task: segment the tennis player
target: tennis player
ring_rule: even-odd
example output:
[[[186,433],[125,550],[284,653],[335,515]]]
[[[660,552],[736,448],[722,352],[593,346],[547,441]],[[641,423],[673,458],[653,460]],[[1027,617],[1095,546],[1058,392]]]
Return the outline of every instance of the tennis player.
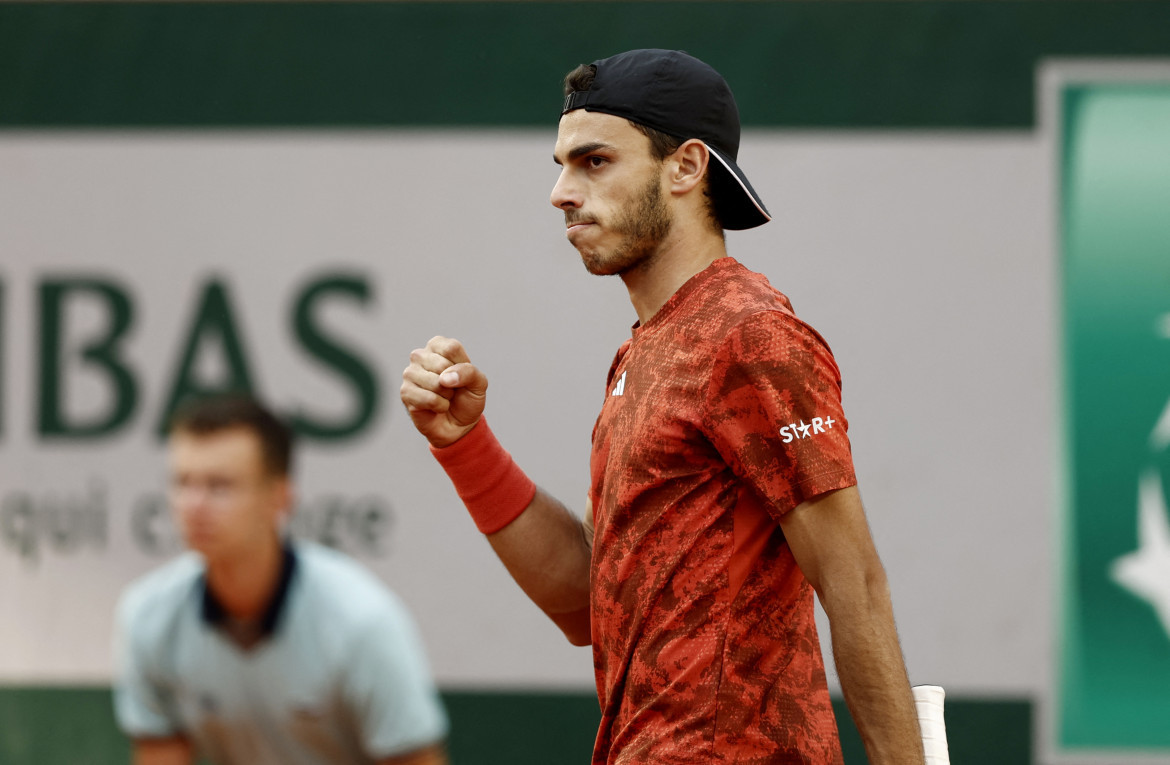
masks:
[[[190,552],[130,585],[121,600],[117,616],[115,702],[118,724],[133,739],[134,765],[191,765],[198,756],[218,765],[445,765],[446,716],[431,678],[419,636],[403,604],[370,573],[343,554],[319,546],[281,539],[282,519],[291,506],[291,434],[282,422],[252,398],[228,396],[194,401],[176,414],[169,439],[172,504]]]
[[[726,254],[724,229],[748,229],[769,221],[769,213],[736,163],[741,131],[736,104],[725,81],[714,69],[681,51],[633,50],[580,67],[568,75],[554,158],[562,168],[550,200],[565,216],[567,236],[592,274],[621,276],[639,320],[608,371],[606,397],[593,432],[589,503],[580,519],[532,483],[495,439],[483,416],[487,379],[458,341],[438,336],[411,355],[400,395],[483,533],[517,582],[575,644],[592,645],[602,714],[593,763],[701,765],[712,763],[841,763],[842,756],[814,619],[814,590],[829,616],[835,660],[845,697],[873,765],[922,763],[923,755],[914,704],[896,633],[887,579],[871,538],[855,480],[837,366],[825,341],[795,314],[786,296]]]

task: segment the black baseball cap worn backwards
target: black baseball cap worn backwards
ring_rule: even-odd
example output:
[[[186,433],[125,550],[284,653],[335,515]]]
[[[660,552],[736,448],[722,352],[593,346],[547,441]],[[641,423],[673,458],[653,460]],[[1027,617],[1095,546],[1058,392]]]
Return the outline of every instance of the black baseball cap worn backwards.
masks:
[[[739,230],[755,227],[772,220],[770,214],[736,162],[741,134],[738,110],[730,89],[723,77],[710,66],[684,52],[658,49],[638,49],[593,62],[596,73],[589,90],[571,92],[565,99],[561,116],[576,109],[609,114],[627,119],[684,140],[695,138],[704,142],[712,156],[709,176],[712,197],[724,229]]]

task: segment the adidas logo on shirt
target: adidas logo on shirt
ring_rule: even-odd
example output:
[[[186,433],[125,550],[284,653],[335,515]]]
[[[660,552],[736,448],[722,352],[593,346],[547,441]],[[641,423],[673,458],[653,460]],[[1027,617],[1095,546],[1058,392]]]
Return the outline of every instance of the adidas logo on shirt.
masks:
[[[626,373],[624,370],[617,383],[614,387],[611,393],[612,396],[620,396],[624,394],[624,389],[626,377]]]

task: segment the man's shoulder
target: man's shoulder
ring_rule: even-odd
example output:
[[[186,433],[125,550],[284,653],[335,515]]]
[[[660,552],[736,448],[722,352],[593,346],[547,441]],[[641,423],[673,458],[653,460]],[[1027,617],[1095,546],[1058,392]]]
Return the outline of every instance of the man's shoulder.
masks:
[[[761,313],[773,313],[794,319],[796,315],[788,296],[772,285],[765,275],[755,272],[736,262],[725,269],[725,278],[721,281],[717,299],[730,317],[746,317]]]
[[[292,544],[299,566],[303,566],[308,575],[323,581],[345,583],[361,588],[385,589],[379,579],[367,566],[349,555],[336,549],[315,542],[303,541],[296,541]]]
[[[298,566],[303,567],[305,593],[312,601],[315,608],[327,610],[339,626],[365,623],[386,612],[399,612],[403,608],[397,597],[382,580],[361,562],[340,551],[311,542],[296,542],[293,547],[297,556]]]
[[[680,302],[676,316],[682,327],[698,332],[696,339],[718,342],[738,325],[762,315],[774,315],[797,321],[790,299],[771,284],[765,275],[752,271],[732,257],[725,257],[717,260],[695,277],[676,293]]]
[[[829,347],[817,330],[797,314],[788,296],[773,286],[763,274],[754,272],[737,262],[725,269],[725,278],[721,283],[717,299],[721,308],[720,337],[725,340],[729,335],[751,334],[761,337],[770,337],[775,341],[814,342]]]
[[[122,592],[119,603],[120,620],[124,629],[140,632],[163,630],[187,607],[198,602],[194,595],[195,588],[204,570],[202,560],[195,553],[185,552],[171,561],[148,572],[130,583]]]

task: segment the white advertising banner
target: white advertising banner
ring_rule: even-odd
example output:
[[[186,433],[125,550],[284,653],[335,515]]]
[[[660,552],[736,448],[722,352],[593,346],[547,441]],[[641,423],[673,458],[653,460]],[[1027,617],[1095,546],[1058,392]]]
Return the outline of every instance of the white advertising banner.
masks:
[[[122,586],[180,549],[167,513],[160,423],[177,395],[232,383],[249,384],[301,430],[295,532],[353,552],[402,595],[420,622],[439,681],[447,686],[592,687],[590,651],[571,647],[512,583],[477,532],[397,401],[408,353],[437,333],[460,338],[491,379],[488,410],[494,429],[532,478],[573,507],[584,504],[590,435],[610,360],[635,318],[619,280],[590,277],[564,237],[563,218],[547,201],[558,170],[551,160],[554,131],[436,131],[10,132],[0,135],[0,614],[0,683],[108,681],[112,609]],[[1052,459],[1053,379],[1049,155],[1032,134],[747,133],[740,162],[777,218],[768,227],[728,235],[730,253],[771,280],[829,341],[839,360],[862,494],[891,580],[911,679],[974,692],[1031,693],[1044,686],[1049,636],[1047,521]]]

